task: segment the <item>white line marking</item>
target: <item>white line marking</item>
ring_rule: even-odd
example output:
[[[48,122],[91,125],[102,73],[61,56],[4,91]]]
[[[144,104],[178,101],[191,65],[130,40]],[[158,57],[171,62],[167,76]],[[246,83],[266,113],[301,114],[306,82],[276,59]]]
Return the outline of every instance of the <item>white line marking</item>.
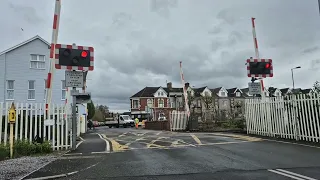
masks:
[[[83,141],[85,141],[80,135],[79,138]]]
[[[302,146],[314,148],[320,149],[320,147],[316,146],[309,145],[296,143],[292,142],[288,142],[276,140],[267,139],[263,139],[263,140],[268,141],[282,143],[286,144],[290,144]]]
[[[29,180],[43,180],[52,179],[56,179],[58,178],[70,176],[79,172],[79,171],[75,171],[71,172],[63,174],[56,175],[50,176],[48,176],[36,178],[26,179]],[[81,170],[80,171],[83,171],[93,167],[97,165],[98,164],[99,164],[99,162],[95,164],[94,164],[88,167]]]
[[[284,173],[274,170],[269,169],[268,171],[278,174],[288,177],[289,177],[293,179],[300,180],[306,180],[298,177],[297,177]]]
[[[91,154],[104,154],[109,153],[111,152],[107,152],[103,151],[101,152],[91,152]]]
[[[302,178],[309,180],[318,180],[310,177],[309,177],[299,174],[288,171],[281,169],[275,169],[284,173],[285,173],[296,176]]]
[[[158,135],[159,135],[163,132],[159,132],[157,133],[155,134]]]
[[[82,153],[69,153],[71,154],[66,154],[63,156],[67,156],[78,155],[82,155]]]
[[[79,141],[81,142],[77,143],[76,148],[77,149],[80,144],[84,142],[83,141]]]
[[[110,145],[108,141],[104,138],[103,138],[101,134],[98,134],[101,139],[105,141],[106,145],[106,149],[105,150],[106,152],[110,152]]]

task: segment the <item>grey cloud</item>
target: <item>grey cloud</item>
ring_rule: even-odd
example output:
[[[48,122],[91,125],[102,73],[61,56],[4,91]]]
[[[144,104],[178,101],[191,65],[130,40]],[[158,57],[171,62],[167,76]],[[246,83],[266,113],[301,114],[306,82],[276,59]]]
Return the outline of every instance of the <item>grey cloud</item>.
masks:
[[[193,86],[208,86],[212,88],[222,86],[229,88],[236,86],[245,87],[249,80],[246,76],[245,60],[254,54],[250,17],[256,17],[256,28],[261,58],[270,58],[274,60],[275,77],[265,80],[266,85],[276,85],[291,84],[290,70],[291,66],[303,64],[303,68],[295,73],[297,86],[308,87],[318,78],[311,74],[319,72],[316,68],[310,75],[309,67],[315,67],[319,64],[318,59],[320,51],[317,45],[320,39],[318,29],[320,28],[318,10],[316,2],[296,0],[287,1],[271,0],[267,1],[257,0],[228,1],[159,0],[147,1],[97,0],[93,3],[89,3],[85,0],[70,0],[63,1],[59,36],[59,42],[68,44],[75,43],[83,45],[91,45],[95,47],[95,71],[88,73],[88,91],[92,91],[94,102],[101,104],[108,104],[112,110],[129,110],[129,97],[146,86],[165,86],[165,81],[172,81],[175,87],[181,87],[181,81],[179,71],[179,60],[183,63],[183,70],[186,80]],[[21,4],[8,0],[3,0],[0,6],[1,12],[12,15],[14,23],[8,22],[6,18],[0,17],[1,24],[5,24],[5,28],[0,29],[1,46],[13,45],[37,34],[43,35],[50,42],[53,7],[53,2],[39,0]],[[24,25],[25,32],[21,33],[19,25]],[[9,7],[10,2],[12,8],[2,8]],[[74,7],[75,3],[80,7]],[[83,25],[84,21],[89,25]],[[309,76],[307,80],[302,79]],[[83,13],[85,8],[87,13]]]

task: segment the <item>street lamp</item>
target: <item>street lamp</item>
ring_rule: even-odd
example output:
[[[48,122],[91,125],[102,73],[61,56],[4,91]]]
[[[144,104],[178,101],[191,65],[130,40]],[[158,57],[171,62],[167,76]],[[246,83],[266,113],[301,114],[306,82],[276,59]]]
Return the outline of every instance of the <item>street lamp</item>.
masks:
[[[301,67],[302,66],[298,66],[294,68],[291,68],[292,79],[293,89],[295,88],[294,83],[294,79],[293,70],[296,69],[300,69]]]

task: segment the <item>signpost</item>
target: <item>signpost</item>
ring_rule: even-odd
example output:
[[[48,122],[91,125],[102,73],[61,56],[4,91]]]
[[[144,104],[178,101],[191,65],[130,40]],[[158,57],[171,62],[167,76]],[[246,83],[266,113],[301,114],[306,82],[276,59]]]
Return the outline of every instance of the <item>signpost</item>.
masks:
[[[55,63],[55,69],[66,69],[65,74],[65,87],[72,87],[71,96],[73,96],[72,107],[72,149],[75,150],[76,148],[77,124],[77,104],[84,103],[91,101],[91,97],[90,93],[79,93],[75,88],[84,88],[84,71],[93,71],[94,67],[94,47],[78,46],[75,44],[70,45],[60,44],[55,44],[55,57],[54,55]]]
[[[16,119],[16,111],[14,103],[12,103],[10,108],[9,110],[9,114],[8,118],[9,116],[10,130],[10,158],[13,158],[13,148],[14,138],[13,136],[14,126]]]
[[[261,84],[258,82],[250,82],[252,83],[248,83],[249,89],[249,94],[253,95],[257,94],[261,94]]]
[[[67,87],[71,87],[82,88],[84,85],[84,72],[78,71],[66,71],[65,74],[65,82],[66,82],[65,86]]]

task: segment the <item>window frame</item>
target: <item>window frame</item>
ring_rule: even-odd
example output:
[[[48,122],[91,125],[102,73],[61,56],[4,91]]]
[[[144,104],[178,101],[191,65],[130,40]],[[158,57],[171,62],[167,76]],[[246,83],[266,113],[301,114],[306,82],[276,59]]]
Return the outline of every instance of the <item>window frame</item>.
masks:
[[[64,81],[66,80],[61,80],[61,100],[66,100],[66,96],[67,88],[64,84],[64,88],[63,89],[63,84],[67,83]],[[63,91],[65,96],[64,98],[62,94],[63,94]]]
[[[28,87],[27,100],[32,100],[30,101],[36,100],[36,81],[34,80],[28,80]],[[32,92],[30,91],[34,91],[34,98],[29,99],[29,92]],[[35,83],[32,85],[34,86],[32,90],[30,87],[30,82],[31,82]]]
[[[160,108],[164,108],[165,106],[165,102],[163,98],[160,98],[158,101],[158,107]],[[161,107],[160,104],[164,105]],[[161,102],[163,103],[160,103]]]
[[[46,57],[45,55],[37,54],[30,54],[30,69],[32,69],[45,70],[46,68]],[[39,68],[39,63],[44,63],[44,67],[43,68]],[[32,62],[36,62],[37,66],[36,64],[36,67],[32,67]],[[34,60],[33,61],[32,56],[36,56],[37,58],[37,60]],[[40,58],[38,57],[43,56],[44,58],[44,60],[40,60]]]
[[[147,107],[152,108],[153,107],[153,103],[152,99],[147,99]],[[150,105],[152,106],[149,106]]]
[[[241,93],[240,92],[236,92],[236,97],[240,97],[241,95]]]
[[[139,107],[139,100],[132,100],[132,109],[138,109]],[[135,102],[137,102],[136,105],[135,107]]]
[[[6,80],[6,100],[14,100],[14,84],[15,80]],[[8,98],[8,91],[12,91],[13,97],[12,99]],[[9,88],[9,82],[13,82],[13,89],[9,89],[8,86]]]

